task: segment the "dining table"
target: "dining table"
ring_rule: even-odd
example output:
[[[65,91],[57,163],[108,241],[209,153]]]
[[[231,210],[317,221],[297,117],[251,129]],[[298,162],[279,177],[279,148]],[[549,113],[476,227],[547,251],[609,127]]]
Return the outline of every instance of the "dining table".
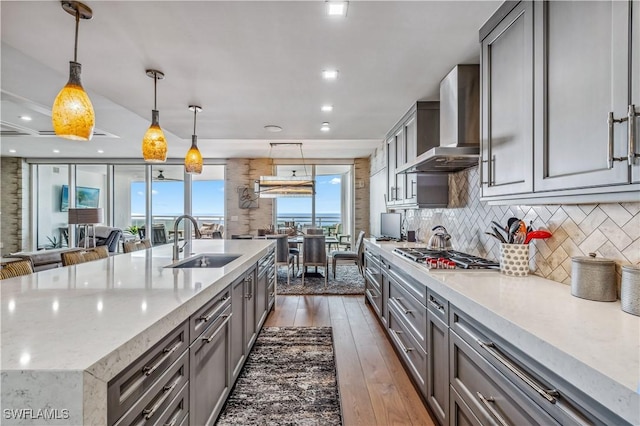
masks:
[[[330,252],[332,251],[332,247],[335,243],[336,247],[338,247],[339,240],[335,237],[329,236],[325,236],[325,243],[327,246],[328,251]],[[303,244],[304,240],[304,236],[300,235],[298,236],[291,236],[287,239],[289,243],[294,243],[299,245]]]

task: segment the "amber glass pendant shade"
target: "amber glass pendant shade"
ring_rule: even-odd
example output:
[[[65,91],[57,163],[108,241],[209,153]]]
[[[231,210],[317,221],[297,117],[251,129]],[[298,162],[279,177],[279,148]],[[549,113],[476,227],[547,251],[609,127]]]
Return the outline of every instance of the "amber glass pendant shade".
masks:
[[[163,132],[159,125],[159,112],[156,110],[152,110],[152,123],[143,138],[142,145],[142,149],[143,157],[146,162],[157,163],[165,162],[167,157],[167,143]]]
[[[188,151],[185,158],[185,169],[186,173],[193,174],[201,174],[203,166],[203,159],[201,154],[197,146],[197,138],[194,134],[192,137],[192,143],[191,147]]]
[[[91,102],[80,82],[81,64],[76,62],[70,61],[70,75],[68,83],[64,86],[55,99],[52,109],[52,123],[55,134],[60,137],[73,140],[88,141],[92,138],[95,125],[95,113]]]

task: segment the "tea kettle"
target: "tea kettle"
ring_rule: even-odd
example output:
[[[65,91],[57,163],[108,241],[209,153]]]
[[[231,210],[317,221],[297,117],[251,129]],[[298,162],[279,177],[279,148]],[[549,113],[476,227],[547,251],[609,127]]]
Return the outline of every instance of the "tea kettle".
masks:
[[[442,225],[438,225],[432,228],[435,233],[431,236],[428,242],[427,247],[428,249],[437,250],[452,250],[451,237],[450,235]]]

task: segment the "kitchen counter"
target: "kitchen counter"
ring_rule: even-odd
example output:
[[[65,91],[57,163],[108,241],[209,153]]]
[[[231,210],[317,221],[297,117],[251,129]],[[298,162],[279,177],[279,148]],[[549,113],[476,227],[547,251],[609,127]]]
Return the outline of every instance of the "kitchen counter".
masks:
[[[8,423],[19,424],[6,409],[33,409],[29,419],[21,424],[54,424],[35,417],[38,409],[59,410],[46,415],[58,416],[57,422],[68,424],[102,424],[106,422],[106,383],[259,260],[275,242],[265,240],[195,240],[185,248],[185,253],[215,253],[240,254],[239,258],[221,268],[164,268],[172,262],[172,244],[73,266],[48,270],[26,276],[3,280],[0,287],[1,319],[1,381],[2,419]]]
[[[632,424],[640,425],[640,318],[621,311],[620,302],[597,302],[573,297],[569,286],[532,275],[527,277],[508,277],[496,271],[428,270],[423,266],[393,253],[395,247],[424,247],[425,244],[377,242],[372,238],[364,243],[374,252],[381,254],[393,264],[401,268],[510,343],[594,399]]]

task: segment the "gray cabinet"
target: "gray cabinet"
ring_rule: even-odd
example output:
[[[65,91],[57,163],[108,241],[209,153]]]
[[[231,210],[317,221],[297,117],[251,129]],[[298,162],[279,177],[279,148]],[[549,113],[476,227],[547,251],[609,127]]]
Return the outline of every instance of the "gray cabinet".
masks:
[[[379,256],[373,253],[369,250],[365,249],[364,269],[365,273],[365,301],[371,305],[379,318],[382,318],[382,278],[380,268],[381,268]]]
[[[411,173],[396,173],[397,169],[413,160],[419,155],[434,147],[439,146],[439,102],[431,102],[421,101],[412,106],[409,110],[392,129],[386,137],[388,185],[387,200],[391,201],[388,205],[399,208],[438,207],[446,206],[448,199],[448,181],[446,175],[421,174]],[[437,203],[433,201],[433,196],[428,196],[434,192],[434,182],[438,186],[445,187],[443,198],[441,188],[437,189],[438,196]]]
[[[403,273],[396,266],[392,265],[387,269],[388,296],[386,300],[387,328],[390,338],[420,393],[426,398],[427,394],[427,309],[425,305],[427,288],[423,284]]]
[[[238,377],[246,357],[248,353],[245,346],[244,329],[245,316],[244,312],[245,300],[245,283],[244,276],[241,276],[231,284],[231,302],[233,314],[231,320],[231,356],[232,376],[234,380]]]
[[[256,271],[255,267],[253,269],[247,272],[244,278],[244,310],[245,321],[244,323],[245,327],[244,342],[247,355],[250,351],[256,339],[258,331],[256,319]]]
[[[260,330],[265,321],[270,308],[275,297],[275,250],[271,250],[258,261],[257,271],[256,298],[255,305],[256,315],[255,313],[256,325],[256,330]]]
[[[449,346],[448,313],[448,302],[436,294],[429,290],[428,295],[427,324],[427,402],[433,413],[441,425],[447,425],[449,421]]]
[[[189,322],[184,322],[115,377],[108,383],[107,398],[108,413],[107,420],[109,425],[117,424],[121,425],[130,424],[140,419],[157,418],[165,407],[187,382],[189,371],[189,357],[185,355],[189,346]],[[163,389],[169,383],[170,390]],[[167,370],[172,372],[167,376]],[[152,412],[148,411],[153,408]]]
[[[636,0],[632,5],[632,17],[631,58],[631,91],[630,102],[635,108],[636,113],[640,112],[640,3]],[[640,183],[640,157],[640,116],[635,116],[635,132],[633,144],[634,158],[632,169],[632,183]]]
[[[190,348],[190,406],[189,411],[191,423],[197,425],[212,425],[215,421],[222,408],[230,390],[232,381],[232,370],[230,353],[231,349],[230,341],[231,335],[230,319],[232,315],[231,301],[227,299],[225,308],[216,317],[212,317],[206,330],[195,339]]]
[[[630,112],[631,106],[639,104],[640,57],[639,15],[637,1],[562,1],[523,1],[504,3],[481,29],[482,111],[482,136],[481,163],[482,195],[486,201],[527,202],[573,202],[635,201],[640,187],[640,160],[638,156],[638,132],[630,131],[630,122],[637,128],[639,118]]]
[[[535,10],[536,49],[535,54],[536,93],[535,104],[536,135],[535,142],[535,189],[539,191],[626,184],[630,181],[627,161],[609,161],[610,156],[617,158],[625,157],[627,150],[626,123],[615,123],[611,156],[608,143],[609,131],[607,121],[610,111],[615,118],[626,117],[629,103],[629,18],[630,4],[623,1],[601,1],[597,2],[543,2]]]
[[[482,99],[481,118],[482,126],[481,171],[483,196],[491,196],[533,192],[533,184],[533,85],[533,2],[521,2],[482,40],[481,47]]]

